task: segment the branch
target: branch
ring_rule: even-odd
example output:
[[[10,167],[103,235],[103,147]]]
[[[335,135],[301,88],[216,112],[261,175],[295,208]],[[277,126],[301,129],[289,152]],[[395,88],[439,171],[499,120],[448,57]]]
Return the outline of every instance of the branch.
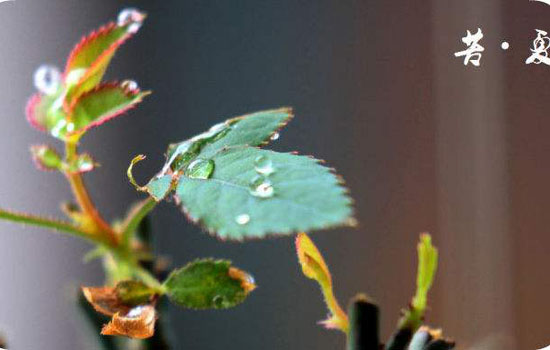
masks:
[[[97,244],[102,244],[106,243],[104,240],[85,231],[77,227],[70,223],[58,220],[41,217],[23,213],[18,213],[1,209],[0,210],[0,219],[16,223],[49,229],[63,233],[70,234],[84,239]]]
[[[154,209],[157,203],[152,197],[150,197],[140,202],[131,209],[126,218],[122,226],[122,244],[127,245],[131,242],[131,238],[144,218],[148,215],[150,211]]]

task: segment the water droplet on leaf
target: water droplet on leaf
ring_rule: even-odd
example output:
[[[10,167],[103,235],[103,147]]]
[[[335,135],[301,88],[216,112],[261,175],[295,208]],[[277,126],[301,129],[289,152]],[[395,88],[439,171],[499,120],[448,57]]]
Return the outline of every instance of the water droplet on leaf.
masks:
[[[250,186],[250,193],[254,196],[262,198],[267,198],[272,197],[274,193],[274,189],[270,181],[266,178],[262,176],[257,176],[252,179]]]
[[[135,8],[126,8],[121,11],[118,16],[117,21],[118,26],[128,25],[128,33],[136,33],[139,29],[141,27],[142,23],[145,18],[145,14],[137,9]]]
[[[275,140],[279,139],[280,135],[278,132],[275,132],[270,138],[271,141],[275,141]]]
[[[239,225],[243,225],[247,224],[250,220],[250,216],[247,214],[239,214],[235,219],[235,220]]]
[[[125,88],[124,89],[132,91],[133,90],[138,90],[139,88],[139,87],[136,81],[132,80],[126,80],[121,83],[121,87]]]
[[[87,70],[86,68],[78,68],[72,70],[67,74],[65,78],[65,82],[67,86],[71,86],[77,84],[80,80],[85,74]]]
[[[140,317],[141,313],[143,312],[144,308],[143,306],[139,306],[132,308],[126,315],[126,317],[131,318],[135,318]]]
[[[191,162],[187,168],[186,175],[191,178],[200,179],[208,179],[212,174],[214,170],[215,165],[214,161],[210,159],[208,160],[199,158]]]
[[[42,93],[48,95],[52,95],[56,93],[60,85],[61,78],[61,74],[58,68],[54,66],[50,65],[42,65],[35,71],[34,76],[34,84],[37,89]]]
[[[270,158],[264,155],[260,155],[254,160],[255,168],[256,172],[268,176],[273,173],[275,169],[272,162]]]
[[[214,296],[213,300],[212,300],[215,307],[218,308],[223,308],[225,303],[225,300],[223,296],[217,295],[215,296]]]

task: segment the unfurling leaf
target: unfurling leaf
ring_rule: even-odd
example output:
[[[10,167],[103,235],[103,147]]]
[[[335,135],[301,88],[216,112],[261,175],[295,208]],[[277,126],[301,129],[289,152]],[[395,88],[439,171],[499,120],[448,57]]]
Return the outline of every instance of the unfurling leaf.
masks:
[[[430,235],[425,233],[420,236],[420,241],[417,246],[418,254],[418,260],[417,283],[416,293],[409,308],[405,312],[399,323],[399,328],[410,328],[413,332],[419,328],[422,322],[426,308],[427,302],[427,295],[432,285],[437,268],[438,256],[438,251],[432,244]]]
[[[27,118],[31,124],[40,130],[45,131],[62,140],[77,140],[85,131],[122,113],[141,100],[147,93],[140,92],[135,82],[129,81],[116,86],[122,91],[115,97],[115,92],[107,97],[105,90],[112,90],[112,83],[105,86],[99,85],[108,66],[117,49],[139,29],[145,17],[143,13],[136,10],[125,10],[120,13],[118,23],[111,23],[83,38],[70,54],[62,80],[57,70],[47,65],[40,66],[35,75],[35,84],[40,91],[29,100],[26,110]],[[130,101],[124,99],[121,95],[125,95]],[[100,102],[97,97],[106,99]],[[102,91],[96,95],[94,91]]]
[[[349,327],[349,322],[346,314],[340,306],[334,295],[331,274],[321,254],[311,239],[304,233],[299,233],[296,239],[296,249],[299,262],[306,277],[316,280],[320,286],[327,306],[330,312],[329,318],[321,322],[326,328],[333,329],[339,329],[347,334]]]
[[[169,146],[167,153],[167,161],[161,171],[144,186],[137,189],[148,192],[157,201],[164,198],[175,189],[176,200],[191,220],[202,225],[210,232],[224,238],[236,240],[261,237],[271,234],[288,234],[305,230],[321,229],[341,225],[353,225],[351,202],[340,180],[330,169],[323,166],[314,158],[259,149],[255,147],[265,144],[292,116],[291,109],[281,108],[230,119],[189,140]],[[132,164],[143,158],[135,158]]]
[[[33,160],[38,168],[41,170],[45,170],[49,171],[54,170],[59,170],[62,165],[62,160],[60,156],[55,149],[49,146],[45,145],[35,145],[30,148]]]
[[[144,339],[153,336],[155,323],[157,318],[155,308],[150,305],[140,305],[131,309],[125,314],[118,313],[114,314],[112,320],[102,328],[101,334],[105,335],[124,336],[137,339]]]
[[[171,301],[180,306],[193,309],[220,309],[233,307],[241,303],[256,286],[252,277],[247,273],[231,266],[230,261],[220,260],[203,259],[192,262],[180,269],[173,271],[164,283],[166,289],[166,293]]]

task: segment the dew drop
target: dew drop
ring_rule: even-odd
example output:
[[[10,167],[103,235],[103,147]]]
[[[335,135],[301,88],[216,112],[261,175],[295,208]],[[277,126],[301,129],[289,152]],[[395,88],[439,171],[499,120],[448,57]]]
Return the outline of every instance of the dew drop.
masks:
[[[209,159],[210,160],[204,159],[199,158],[192,161],[189,165],[186,170],[186,175],[191,178],[200,179],[208,179],[212,174],[214,170],[215,164],[213,160]]]
[[[279,139],[280,135],[278,132],[275,132],[270,138],[271,141],[275,141],[275,140]]]
[[[130,33],[136,33],[140,28],[145,17],[144,13],[135,8],[126,8],[121,11],[118,16],[117,21],[118,26],[128,25],[127,31]]]
[[[223,296],[217,295],[212,299],[212,300],[215,307],[218,308],[223,308],[225,303],[225,299]]]
[[[85,74],[87,70],[86,68],[78,68],[72,70],[67,74],[65,78],[65,82],[67,86],[71,86],[77,84],[80,80]]]
[[[121,83],[121,87],[127,90],[133,91],[134,90],[138,90],[139,88],[139,87],[136,81],[132,80],[126,80]]]
[[[144,307],[140,305],[131,309],[126,315],[126,317],[131,318],[135,318],[140,317],[144,309]]]
[[[37,89],[42,93],[48,95],[52,95],[56,93],[60,85],[61,78],[61,74],[58,68],[54,66],[45,64],[41,66],[35,71],[34,76],[34,84]]]
[[[239,225],[243,225],[247,224],[250,220],[250,216],[247,214],[241,214],[237,216],[236,216],[235,220]]]
[[[59,137],[65,135],[65,134],[67,130],[67,123],[65,119],[60,119],[54,126],[51,130],[50,133],[55,137]]]
[[[257,284],[256,283],[255,278],[251,275],[247,273],[245,277],[245,281],[250,284],[253,285]]]
[[[270,181],[266,178],[262,176],[257,176],[252,179],[250,186],[250,193],[254,196],[262,198],[267,198],[272,197],[274,193],[274,189]]]
[[[254,163],[256,172],[260,174],[268,176],[273,173],[275,169],[272,162],[270,158],[264,155],[260,155],[255,159]]]

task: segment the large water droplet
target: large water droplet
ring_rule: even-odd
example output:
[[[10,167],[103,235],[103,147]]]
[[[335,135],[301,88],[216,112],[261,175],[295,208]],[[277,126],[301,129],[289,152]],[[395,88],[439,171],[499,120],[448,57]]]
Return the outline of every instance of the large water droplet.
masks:
[[[200,179],[208,179],[212,174],[214,170],[215,164],[213,160],[209,159],[208,160],[199,158],[192,161],[189,165],[186,170],[186,175],[191,178]]]
[[[128,25],[128,29],[127,29],[129,33],[136,33],[139,29],[141,27],[142,23],[145,18],[145,14],[137,9],[135,8],[126,8],[121,11],[118,16],[117,20],[117,24],[120,26]]]
[[[54,66],[50,65],[42,65],[35,71],[34,76],[34,84],[37,89],[42,93],[48,95],[52,95],[56,93],[60,85],[61,78],[61,74],[58,68]]]
[[[275,169],[272,162],[270,158],[264,155],[259,155],[261,156],[256,157],[255,162],[254,160],[255,170],[259,173],[268,176],[273,173]]]
[[[275,140],[279,139],[280,135],[278,132],[275,132],[270,138],[271,141],[275,141]]]
[[[250,216],[247,214],[241,214],[237,216],[236,215],[235,221],[240,225],[244,225],[250,222]]]
[[[127,90],[133,91],[134,90],[138,90],[139,88],[139,86],[136,81],[132,80],[126,80],[121,83],[121,87]]]
[[[266,178],[262,176],[257,176],[253,178],[250,184],[250,193],[254,196],[262,198],[267,198],[272,197],[274,193],[274,189],[270,181]]]

